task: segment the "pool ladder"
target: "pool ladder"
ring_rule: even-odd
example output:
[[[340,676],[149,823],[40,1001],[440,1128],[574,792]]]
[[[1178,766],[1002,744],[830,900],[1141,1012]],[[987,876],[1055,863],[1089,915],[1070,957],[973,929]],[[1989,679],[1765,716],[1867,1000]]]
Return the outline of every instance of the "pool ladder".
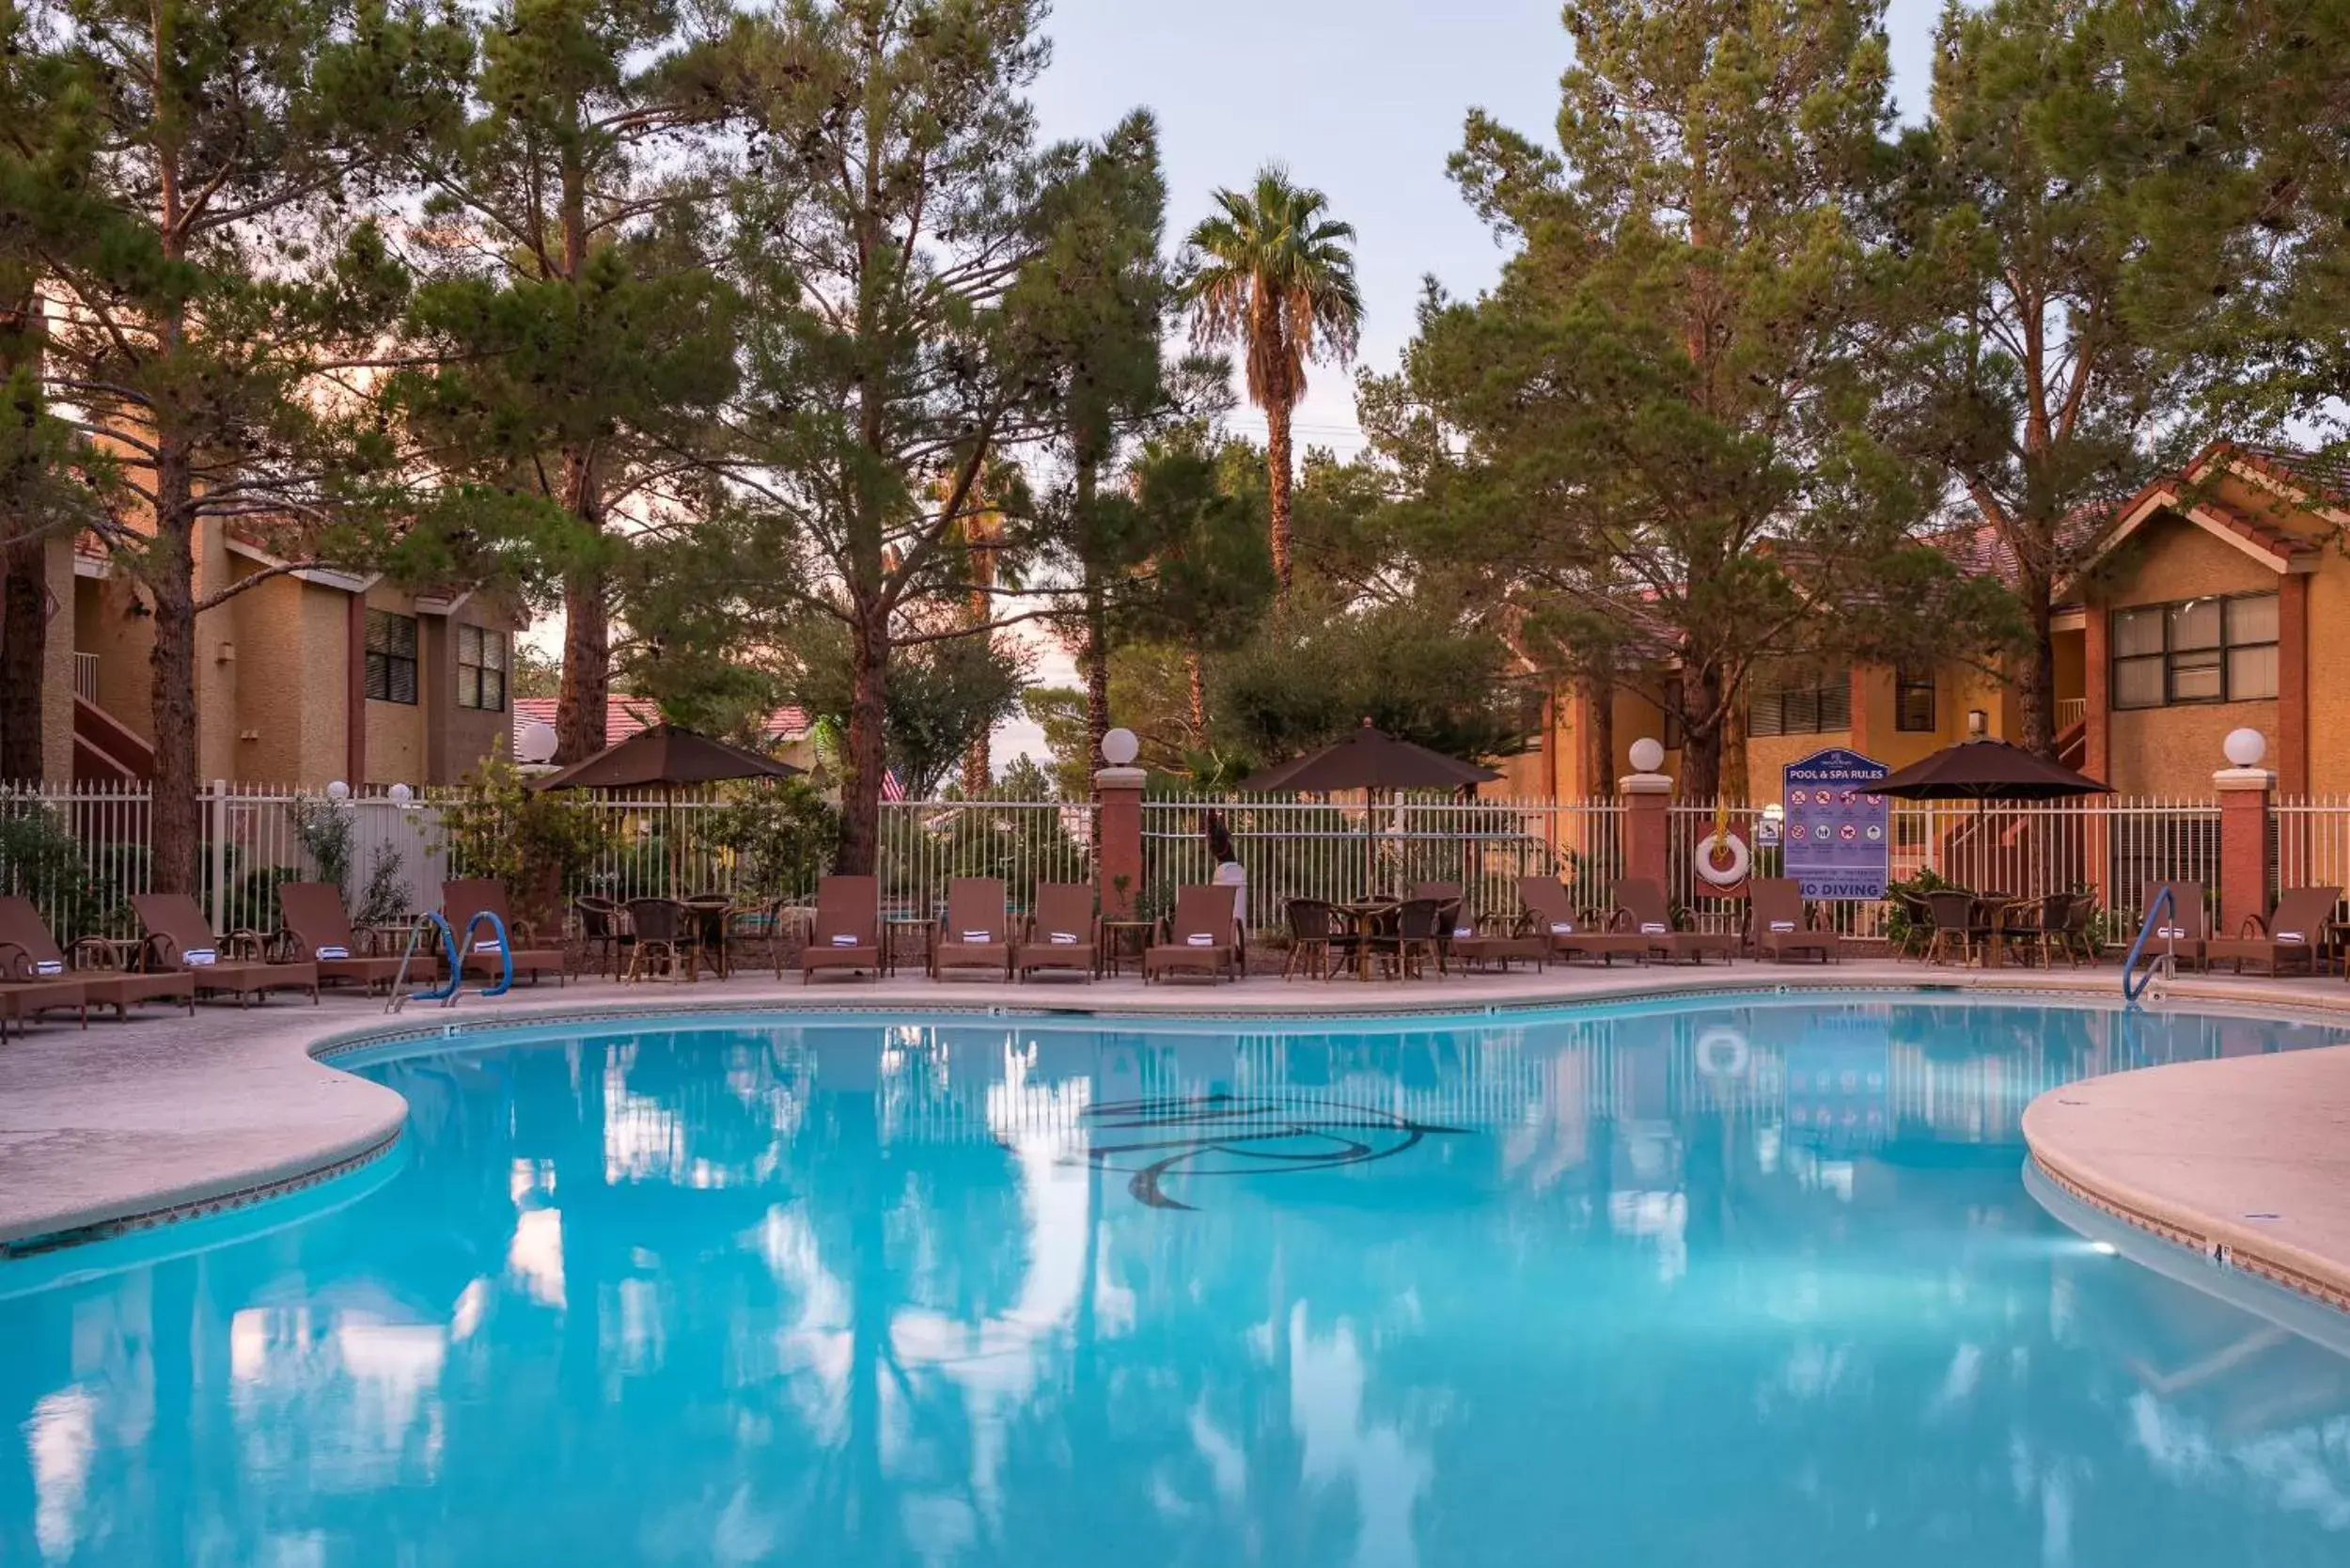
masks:
[[[436,1001],[445,1008],[453,1005],[462,988],[464,956],[469,952],[489,950],[493,943],[476,941],[476,935],[486,923],[500,959],[501,973],[495,983],[479,988],[478,996],[496,998],[510,990],[513,975],[513,962],[509,936],[500,917],[491,910],[478,911],[468,922],[462,945],[449,922],[437,912],[424,917],[440,940],[448,974],[442,985],[410,994],[406,989],[409,971],[427,924],[420,922],[412,928],[398,976],[386,1005],[386,1012],[399,1013],[409,1000]]]
[[[2124,963],[2122,980],[2125,1005],[2136,1006],[2146,996],[2158,1006],[2176,973],[2175,938],[2170,933],[2177,930],[2178,913],[2173,889],[2167,885],[2157,888]],[[2138,973],[2139,962],[2156,930],[2164,931],[2162,949],[2153,955],[2142,975]],[[2167,926],[2157,925],[2167,913],[2171,922]]]

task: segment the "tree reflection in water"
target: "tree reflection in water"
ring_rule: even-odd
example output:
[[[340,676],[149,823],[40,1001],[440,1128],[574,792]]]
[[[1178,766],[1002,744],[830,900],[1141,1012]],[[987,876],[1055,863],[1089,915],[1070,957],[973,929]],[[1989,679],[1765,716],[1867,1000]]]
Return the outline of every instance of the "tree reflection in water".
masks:
[[[375,1192],[302,1224],[174,1259],[156,1238],[88,1255],[100,1276],[0,1302],[0,1563],[1280,1563],[1766,1562],[1878,1563],[1890,1542],[1917,1563],[2338,1563],[2350,1541],[2350,1380],[2333,1356],[2232,1306],[2090,1249],[2023,1192],[2015,1119],[2034,1093],[2099,1071],[2326,1040],[2233,1020],[1857,1002],[1561,1017],[1491,1027],[1289,1035],[1136,1033],[1034,1021],[646,1031],[412,1060],[378,1070],[413,1105],[406,1167]]]

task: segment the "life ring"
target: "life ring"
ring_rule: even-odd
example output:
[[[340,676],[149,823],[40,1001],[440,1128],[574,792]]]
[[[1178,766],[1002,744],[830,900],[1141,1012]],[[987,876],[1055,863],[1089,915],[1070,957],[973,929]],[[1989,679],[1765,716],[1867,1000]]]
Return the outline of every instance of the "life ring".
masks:
[[[1746,883],[1751,867],[1751,853],[1746,841],[1735,832],[1724,831],[1717,836],[1710,833],[1699,839],[1693,866],[1698,877],[1711,886],[1725,889],[1734,888]],[[1726,863],[1716,864],[1716,856],[1722,856]]]
[[[1700,1033],[1695,1044],[1698,1069],[1708,1077],[1726,1078],[1744,1077],[1749,1063],[1749,1043],[1741,1031],[1727,1026],[1714,1026]]]

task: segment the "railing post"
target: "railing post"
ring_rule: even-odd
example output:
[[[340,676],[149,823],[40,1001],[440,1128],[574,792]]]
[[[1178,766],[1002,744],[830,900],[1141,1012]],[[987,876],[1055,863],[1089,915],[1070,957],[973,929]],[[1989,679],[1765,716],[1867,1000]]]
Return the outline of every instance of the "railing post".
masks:
[[[2223,744],[2230,766],[2217,771],[2212,777],[2220,808],[2220,934],[2233,936],[2248,917],[2266,918],[2272,882],[2270,819],[2277,774],[2259,766],[2266,752],[2266,740],[2256,729],[2243,729],[2231,732]]]
[[[1095,771],[1094,779],[1099,806],[1096,823],[1098,894],[1104,918],[1129,919],[1142,889],[1144,873],[1142,837],[1142,800],[1147,773],[1139,767],[1107,766]]]
[[[214,934],[225,934],[228,929],[227,922],[228,823],[227,783],[223,779],[215,779],[211,784],[209,814],[210,901],[209,918]]]
[[[1637,772],[1619,778],[1619,792],[1626,802],[1623,874],[1629,878],[1653,880],[1659,888],[1669,890],[1669,805],[1674,786],[1672,778],[1656,771],[1662,760],[1662,746],[1655,740],[1643,738],[1630,747],[1630,759]]]

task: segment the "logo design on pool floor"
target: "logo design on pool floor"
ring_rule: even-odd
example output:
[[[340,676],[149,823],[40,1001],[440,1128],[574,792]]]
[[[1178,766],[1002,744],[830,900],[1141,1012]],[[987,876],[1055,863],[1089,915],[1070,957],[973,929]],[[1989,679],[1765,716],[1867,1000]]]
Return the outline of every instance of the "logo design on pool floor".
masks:
[[[1402,1154],[1432,1136],[1466,1136],[1469,1130],[1420,1122],[1386,1110],[1334,1101],[1231,1095],[1220,1092],[1197,1097],[1172,1096],[1098,1104],[1084,1113],[1092,1142],[1087,1156],[1097,1168],[1132,1172],[1128,1186],[1132,1195],[1148,1206],[1185,1211],[1195,1207],[1168,1196],[1162,1184],[1172,1178],[1291,1174],[1368,1163]]]

